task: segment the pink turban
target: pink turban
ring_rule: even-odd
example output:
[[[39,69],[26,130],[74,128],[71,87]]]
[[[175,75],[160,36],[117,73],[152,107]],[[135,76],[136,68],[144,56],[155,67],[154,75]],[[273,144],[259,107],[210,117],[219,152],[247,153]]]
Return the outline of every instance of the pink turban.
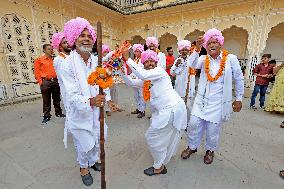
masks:
[[[68,43],[71,47],[74,45],[76,40],[84,30],[85,29],[87,29],[90,33],[92,37],[94,42],[96,41],[96,33],[94,29],[91,25],[86,19],[79,17],[75,18],[77,19],[72,19],[65,23],[64,28],[64,33],[66,37],[66,39]]]
[[[106,52],[109,53],[110,51],[110,47],[108,45],[104,44],[103,46],[102,44],[102,53]]]
[[[137,49],[138,50],[142,53],[144,50],[144,46],[140,44],[135,44],[134,43],[133,48],[134,53]]]
[[[211,38],[215,39],[219,42],[221,46],[224,44],[224,38],[221,32],[221,31],[218,30],[214,28],[210,29],[204,34],[204,43],[203,45],[205,48],[208,42]]]
[[[191,46],[191,42],[188,40],[182,40],[178,42],[178,49],[179,51],[185,48],[189,50]]]
[[[147,37],[146,41],[146,45],[148,48],[151,44],[155,44],[153,45],[157,48],[159,44],[158,45],[158,40],[154,37]]]
[[[143,52],[142,51],[141,57],[141,61],[143,65],[147,60],[152,60],[156,62],[158,62],[159,58],[158,59],[157,53],[149,49],[147,50]]]
[[[61,43],[63,38],[65,37],[63,32],[57,32],[59,33],[54,33],[52,37],[52,45],[54,49],[59,50],[60,43]]]

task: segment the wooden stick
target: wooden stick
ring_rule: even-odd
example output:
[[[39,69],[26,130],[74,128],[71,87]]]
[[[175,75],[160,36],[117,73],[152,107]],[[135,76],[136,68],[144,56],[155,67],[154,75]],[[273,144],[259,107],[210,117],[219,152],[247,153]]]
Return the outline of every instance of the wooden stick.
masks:
[[[105,141],[104,136],[104,107],[100,107],[100,114],[99,118],[100,122],[100,150],[101,168],[101,189],[106,189],[105,170],[105,152],[104,145]],[[102,67],[102,30],[101,23],[99,22],[97,22],[97,41],[98,59],[98,66],[101,67]],[[100,86],[99,90],[99,94],[102,95],[103,95],[103,90]]]
[[[190,89],[190,73],[188,68],[188,80],[187,84],[186,93],[184,101],[185,101],[185,105],[187,106],[187,102],[188,96]]]

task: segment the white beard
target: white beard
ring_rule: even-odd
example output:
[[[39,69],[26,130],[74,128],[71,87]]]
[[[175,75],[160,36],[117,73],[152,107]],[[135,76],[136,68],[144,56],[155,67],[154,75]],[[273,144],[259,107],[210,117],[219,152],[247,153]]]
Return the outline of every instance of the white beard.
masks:
[[[78,47],[79,51],[80,51],[84,53],[90,53],[92,50],[92,48],[84,47],[85,46],[80,46]]]

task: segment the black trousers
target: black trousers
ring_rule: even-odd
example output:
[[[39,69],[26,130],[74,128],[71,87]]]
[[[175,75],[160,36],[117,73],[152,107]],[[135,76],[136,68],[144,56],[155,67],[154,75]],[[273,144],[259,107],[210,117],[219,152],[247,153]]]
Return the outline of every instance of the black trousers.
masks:
[[[53,103],[55,110],[55,115],[58,115],[62,114],[62,110],[60,106],[60,100],[61,102],[60,95],[60,88],[57,79],[51,80],[43,79],[42,85],[40,87],[43,100],[43,111],[44,117],[51,117],[50,110],[51,112],[51,98],[53,99]]]

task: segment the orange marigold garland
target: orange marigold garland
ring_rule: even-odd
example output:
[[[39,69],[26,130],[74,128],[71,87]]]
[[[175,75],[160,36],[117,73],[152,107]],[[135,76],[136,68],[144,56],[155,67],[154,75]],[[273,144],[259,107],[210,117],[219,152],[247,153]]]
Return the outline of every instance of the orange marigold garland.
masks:
[[[116,70],[119,70],[123,67],[124,63],[122,59],[122,51],[125,47],[126,48],[130,49],[131,47],[131,43],[127,40],[122,43],[122,44],[119,48],[115,50],[107,64],[108,65],[107,67],[109,66]]]
[[[223,75],[223,71],[224,71],[227,58],[228,54],[229,54],[228,51],[224,50],[223,49],[222,57],[219,70],[215,77],[212,77],[209,72],[210,72],[210,60],[208,55],[206,55],[205,62],[205,72],[207,76],[208,81],[212,82],[217,80]]]
[[[189,74],[192,75],[196,75],[196,69],[190,67],[189,70]]]
[[[143,89],[143,95],[144,101],[148,101],[150,99],[150,95],[151,81],[150,80],[146,80],[145,82],[144,80]]]
[[[88,84],[93,85],[97,85],[103,89],[105,89],[112,86],[113,82],[113,80],[111,76],[111,71],[105,68],[97,67],[95,72],[93,72],[89,75],[88,80]]]

